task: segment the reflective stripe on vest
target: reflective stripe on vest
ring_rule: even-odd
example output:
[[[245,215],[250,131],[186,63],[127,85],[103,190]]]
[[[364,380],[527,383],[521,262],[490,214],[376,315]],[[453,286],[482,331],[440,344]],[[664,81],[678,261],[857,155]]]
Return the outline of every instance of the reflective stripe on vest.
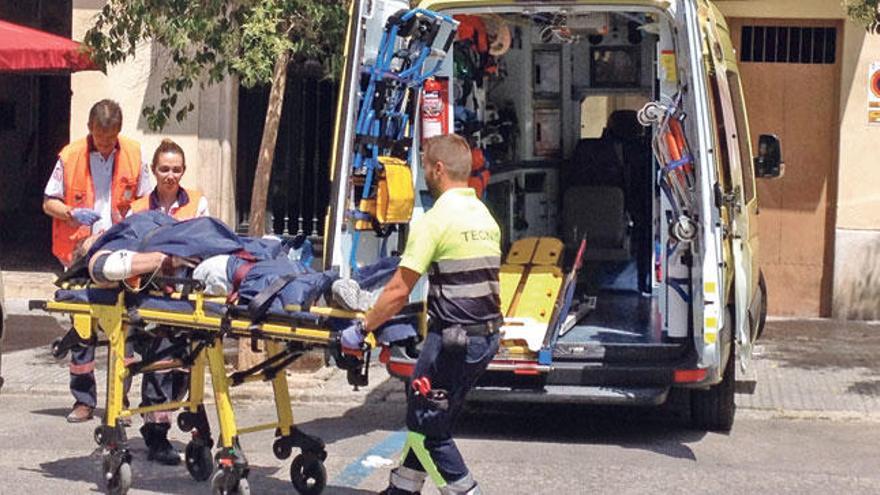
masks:
[[[500,256],[486,256],[457,260],[440,260],[431,264],[429,275],[429,287],[428,310],[432,319],[448,324],[459,324],[468,325],[497,320],[502,317],[500,310],[500,285],[499,280]]]
[[[114,225],[124,218],[136,197],[141,171],[141,158],[140,145],[136,142],[120,136],[118,141],[111,184],[111,221]],[[64,169],[64,203],[71,208],[93,208],[95,200],[94,184],[91,176],[89,150],[87,139],[82,139],[66,145],[59,154]],[[53,254],[66,266],[70,266],[73,250],[78,242],[91,234],[90,228],[81,226],[72,227],[62,220],[53,218]]]
[[[198,206],[203,194],[196,190],[185,189],[189,199],[186,204],[182,205],[170,212],[170,215],[177,220],[187,220],[197,217]],[[150,209],[150,193],[138,199],[130,205],[132,213],[139,213]]]

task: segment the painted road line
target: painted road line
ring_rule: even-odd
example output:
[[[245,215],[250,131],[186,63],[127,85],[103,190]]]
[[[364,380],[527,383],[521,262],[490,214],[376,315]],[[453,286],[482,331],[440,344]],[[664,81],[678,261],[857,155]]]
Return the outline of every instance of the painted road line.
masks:
[[[332,481],[335,486],[339,486],[353,488],[358,487],[366,478],[370,476],[376,467],[363,463],[369,456],[377,456],[394,460],[396,465],[396,456],[402,449],[405,443],[407,430],[400,430],[390,434],[380,442],[372,447],[364,453],[353,462],[344,468],[342,472]]]

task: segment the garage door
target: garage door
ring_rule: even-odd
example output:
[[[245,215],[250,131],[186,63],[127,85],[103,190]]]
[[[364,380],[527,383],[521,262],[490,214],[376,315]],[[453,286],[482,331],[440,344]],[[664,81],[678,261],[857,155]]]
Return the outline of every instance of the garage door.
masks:
[[[837,120],[839,105],[839,68],[842,39],[841,27],[837,21],[752,19],[736,18],[729,20],[732,36],[739,58],[754,147],[760,134],[767,133],[777,134],[782,142],[786,166],[784,178],[772,181],[762,180],[757,184],[760,210],[760,261],[767,281],[770,314],[804,316],[830,316],[835,201],[837,174]]]

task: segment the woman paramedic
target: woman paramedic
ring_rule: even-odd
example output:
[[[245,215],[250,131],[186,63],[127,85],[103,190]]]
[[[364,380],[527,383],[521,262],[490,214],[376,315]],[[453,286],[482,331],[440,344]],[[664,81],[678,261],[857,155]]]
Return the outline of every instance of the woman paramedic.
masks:
[[[194,189],[185,189],[179,184],[186,170],[185,155],[183,149],[171,139],[164,139],[154,152],[151,164],[151,170],[155,177],[157,185],[151,193],[140,198],[131,204],[130,214],[151,210],[159,210],[179,220],[185,220],[209,215],[206,197]],[[148,459],[167,465],[177,465],[180,461],[179,455],[167,439],[167,433],[170,428],[171,412],[155,412],[144,415],[145,424],[140,430],[148,449]],[[166,370],[144,374],[143,378],[141,406],[160,404],[178,399],[187,389],[188,373],[181,370]],[[173,344],[166,336],[145,344],[146,349],[140,349],[142,355],[146,352],[158,353]]]
[[[164,139],[154,152],[151,166],[151,170],[157,180],[157,185],[151,193],[136,200],[131,204],[130,214],[148,210],[159,210],[173,217],[178,220],[182,220],[209,215],[207,198],[198,191],[193,189],[188,190],[181,187],[180,182],[186,170],[185,156],[181,146],[169,139]]]

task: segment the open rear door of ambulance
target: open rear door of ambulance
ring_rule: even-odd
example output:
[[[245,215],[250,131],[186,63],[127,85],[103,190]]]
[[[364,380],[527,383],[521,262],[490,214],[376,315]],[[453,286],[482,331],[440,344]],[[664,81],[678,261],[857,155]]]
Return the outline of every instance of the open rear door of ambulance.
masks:
[[[752,351],[752,319],[749,312],[750,304],[757,288],[757,272],[754,260],[752,226],[756,224],[756,201],[746,193],[753,184],[745,184],[752,177],[743,170],[750,166],[751,154],[747,124],[743,108],[735,108],[734,91],[740,91],[739,85],[731,86],[731,80],[738,84],[738,75],[735,63],[736,57],[730,44],[726,25],[718,12],[710,10],[707,27],[713,71],[710,75],[710,85],[713,90],[719,128],[723,135],[718,135],[720,152],[726,152],[730,173],[728,190],[722,192],[722,202],[727,207],[731,222],[730,242],[734,273],[734,308],[731,312],[734,320],[736,341],[741,368],[744,372],[748,368]]]
[[[388,18],[400,10],[409,9],[409,3],[401,0],[352,0],[344,54],[345,62],[341,79],[331,166],[331,196],[327,215],[325,219],[325,233],[323,255],[324,270],[337,266],[345,279],[350,273],[350,256],[354,232],[347,226],[346,211],[353,196],[349,183],[354,151],[355,131],[361,90],[362,68],[374,62],[384,27]],[[397,248],[397,236],[395,232],[383,240],[368,232],[360,237],[357,259],[364,264],[375,261],[384,245],[393,249]]]

